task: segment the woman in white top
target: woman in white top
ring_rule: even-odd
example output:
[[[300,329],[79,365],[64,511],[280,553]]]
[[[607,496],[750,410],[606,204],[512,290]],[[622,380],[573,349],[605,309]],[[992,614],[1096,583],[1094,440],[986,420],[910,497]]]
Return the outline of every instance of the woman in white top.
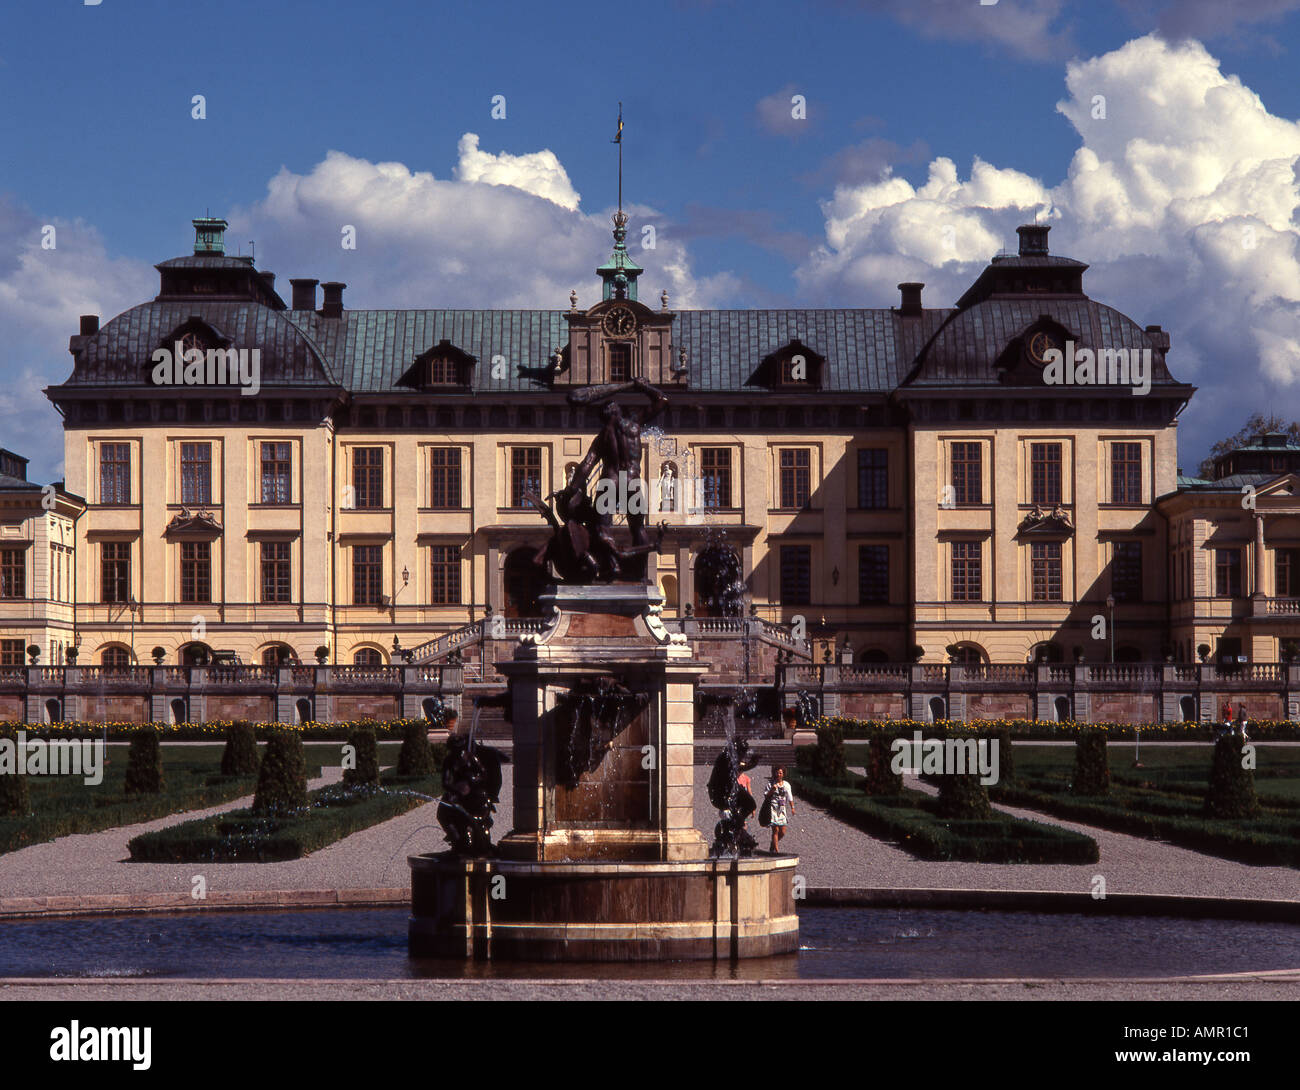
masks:
[[[771,842],[770,849],[773,854],[779,852],[781,839],[787,826],[788,820],[794,813],[794,802],[793,793],[789,783],[785,781],[784,767],[777,767],[774,773],[774,779],[770,781],[766,797],[770,805],[771,817]]]

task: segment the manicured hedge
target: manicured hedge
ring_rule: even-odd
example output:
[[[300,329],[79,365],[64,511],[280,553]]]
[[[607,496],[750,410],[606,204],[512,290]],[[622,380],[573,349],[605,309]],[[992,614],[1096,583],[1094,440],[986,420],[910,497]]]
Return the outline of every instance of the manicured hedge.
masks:
[[[440,776],[417,779],[386,777],[382,786],[361,784],[351,788],[338,783],[311,792],[309,809],[287,817],[263,817],[248,809],[200,819],[132,838],[129,848],[132,861],[169,862],[267,862],[297,859],[363,829],[406,813],[441,793]]]
[[[866,796],[857,782],[848,786],[827,784],[798,771],[790,778],[795,790],[802,798],[826,808],[835,818],[871,834],[895,840],[900,847],[921,859],[1013,863],[1089,863],[1099,861],[1099,852],[1095,840],[1072,831],[996,814],[988,819],[943,819],[938,800],[911,790],[893,798]]]
[[[216,720],[203,723],[143,723],[78,721],[53,724],[14,724],[19,729],[24,730],[29,738],[50,738],[73,737],[101,738],[106,735],[109,741],[124,741],[149,728],[155,729],[162,741],[207,741],[216,743],[225,740],[235,720]],[[367,719],[334,723],[309,722],[296,724],[261,722],[254,725],[256,740],[267,741],[272,733],[281,730],[293,731],[310,741],[345,741],[353,730],[364,728],[373,730],[379,740],[388,741],[401,739],[408,725],[417,724],[428,730],[436,727],[437,723],[422,718],[381,720]]]
[[[956,733],[1002,731],[1018,739],[1053,740],[1073,739],[1080,729],[1102,730],[1111,741],[1133,741],[1135,729],[1140,729],[1142,743],[1165,741],[1212,741],[1217,728],[1212,724],[1188,723],[1087,723],[1016,719],[954,721],[946,720],[932,722],[907,719],[861,720],[839,716],[812,719],[808,728],[818,730],[829,724],[838,725],[845,741],[860,741],[869,738],[873,732],[881,730],[910,737],[914,730],[921,730],[926,737],[939,736],[945,730]],[[1300,740],[1300,722],[1250,719],[1248,733],[1253,741]]]
[[[1202,801],[1198,798],[1114,785],[1109,797],[1083,798],[1067,794],[1061,782],[1035,778],[994,787],[990,794],[996,803],[1040,811],[1058,817],[1147,838],[1166,840],[1180,846],[1247,863],[1300,867],[1300,819],[1293,813],[1268,813],[1256,819],[1215,819],[1204,817]]]

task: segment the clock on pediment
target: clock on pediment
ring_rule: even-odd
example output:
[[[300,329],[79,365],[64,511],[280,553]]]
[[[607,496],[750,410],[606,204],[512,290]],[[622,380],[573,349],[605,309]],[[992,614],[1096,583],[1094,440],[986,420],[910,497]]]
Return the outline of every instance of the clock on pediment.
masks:
[[[620,305],[613,307],[605,313],[602,319],[602,327],[607,337],[624,339],[633,337],[637,330],[637,319],[630,307]]]
[[[1064,351],[1064,341],[1055,330],[1051,329],[1040,328],[1032,332],[1028,338],[1026,344],[1027,351],[1032,361],[1041,366],[1045,365],[1047,361],[1046,356],[1050,350]]]

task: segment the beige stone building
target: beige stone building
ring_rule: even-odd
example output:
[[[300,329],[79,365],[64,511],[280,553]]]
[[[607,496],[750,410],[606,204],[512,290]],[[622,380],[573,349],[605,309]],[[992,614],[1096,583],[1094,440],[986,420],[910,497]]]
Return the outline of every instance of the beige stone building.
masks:
[[[83,500],[65,490],[63,482],[43,486],[27,480],[27,459],[6,450],[0,450],[0,668],[17,668],[32,662],[26,648],[35,646],[40,652],[34,662],[40,665],[59,665],[65,663],[67,650],[74,645],[74,602],[76,598],[77,523],[86,508]]]
[[[396,646],[427,660],[451,650],[462,627],[489,619],[506,636],[535,615],[544,578],[530,561],[549,533],[528,495],[557,491],[586,453],[599,416],[565,396],[593,384],[646,380],[668,399],[644,430],[649,524],[666,524],[661,553],[650,562],[670,619],[716,611],[719,591],[695,565],[703,543],[723,539],[742,560],[746,607],[764,620],[805,629],[818,657],[836,643],[862,662],[904,660],[1024,663],[1028,659],[1156,658],[1202,631],[1172,634],[1166,514],[1182,510],[1176,470],[1177,416],[1193,391],[1167,371],[1168,336],[1086,296],[1081,263],[1049,254],[1046,227],[1022,227],[1020,253],[996,257],[954,308],[922,307],[920,285],[903,285],[899,306],[885,309],[690,311],[638,299],[639,269],[624,246],[626,222],[616,222],[614,258],[597,270],[599,297],[557,310],[348,310],[342,283],[294,280],[288,306],[250,259],[225,255],[220,220],[198,220],[195,254],[160,263],[160,295],[103,324],[83,317],[69,380],[46,391],[64,416],[67,488],[87,499],[76,533],[77,637],[85,663],[123,664],[158,647],[169,664],[223,651],[255,664],[286,654],[308,663],[322,646],[331,661],[371,665],[392,661]],[[626,410],[650,409],[652,400],[633,389],[619,397]]]

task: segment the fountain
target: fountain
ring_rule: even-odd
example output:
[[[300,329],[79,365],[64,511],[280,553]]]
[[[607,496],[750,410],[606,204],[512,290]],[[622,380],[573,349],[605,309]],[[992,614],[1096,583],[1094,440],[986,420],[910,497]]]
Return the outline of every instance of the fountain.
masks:
[[[590,512],[575,494],[598,462],[605,480],[621,472],[640,479],[640,420],[632,412],[606,412],[604,430],[556,504],[554,535],[540,556],[565,558],[563,579],[541,597],[547,628],[521,637],[512,658],[497,665],[508,680],[507,708],[513,732],[514,826],[495,847],[471,840],[468,850],[411,856],[412,904],[408,941],[411,956],[509,960],[631,961],[665,959],[731,959],[791,952],[798,947],[798,920],[794,906],[795,855],[709,855],[709,845],[694,825],[694,739],[696,687],[707,666],[694,659],[685,636],[668,633],[661,620],[663,596],[645,582],[615,582],[609,571],[630,569],[649,543],[643,525],[633,525],[632,549],[617,550],[611,535],[589,524],[571,530],[571,520],[587,520]],[[663,395],[639,383],[577,391],[578,404],[637,388],[661,406]],[[599,542],[601,557],[590,565],[573,548],[584,541]],[[734,813],[744,802],[722,790]],[[608,583],[584,582],[603,571]]]

